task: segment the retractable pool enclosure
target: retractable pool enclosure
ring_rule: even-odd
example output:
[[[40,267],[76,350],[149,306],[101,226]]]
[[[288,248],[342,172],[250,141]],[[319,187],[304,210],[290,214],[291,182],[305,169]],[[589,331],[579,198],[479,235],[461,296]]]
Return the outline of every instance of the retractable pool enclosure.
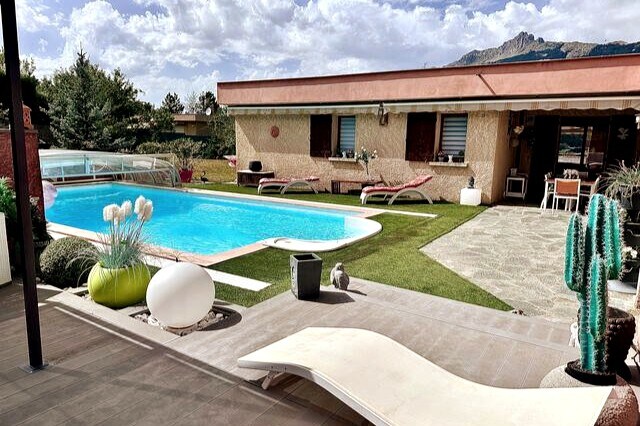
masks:
[[[94,181],[109,180],[128,181],[173,187],[178,185],[180,181],[178,173],[170,161],[171,154],[144,155],[87,151],[63,150],[39,150],[42,178],[57,182],[69,182],[90,180]]]

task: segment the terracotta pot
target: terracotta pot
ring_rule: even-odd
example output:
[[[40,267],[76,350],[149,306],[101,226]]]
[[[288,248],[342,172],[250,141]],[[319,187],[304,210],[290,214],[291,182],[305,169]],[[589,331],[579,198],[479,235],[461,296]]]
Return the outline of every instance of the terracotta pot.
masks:
[[[136,304],[144,300],[147,288],[151,278],[149,269],[145,264],[139,264],[131,267],[114,269],[108,268],[103,268],[98,262],[90,271],[87,282],[89,293],[91,297],[95,302],[111,308],[122,308]]]
[[[179,172],[180,179],[182,183],[190,183],[193,175],[193,170],[191,169],[180,169]]]

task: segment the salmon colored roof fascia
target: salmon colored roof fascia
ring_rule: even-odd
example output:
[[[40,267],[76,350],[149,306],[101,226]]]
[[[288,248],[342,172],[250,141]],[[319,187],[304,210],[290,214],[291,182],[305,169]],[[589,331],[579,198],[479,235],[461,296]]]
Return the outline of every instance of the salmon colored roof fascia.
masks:
[[[576,95],[599,95],[640,92],[640,54],[608,57],[498,64],[478,66],[456,67],[316,77],[218,83],[218,98],[220,103],[228,106],[251,105],[278,105],[416,100],[459,99],[489,98],[496,97],[507,98]]]

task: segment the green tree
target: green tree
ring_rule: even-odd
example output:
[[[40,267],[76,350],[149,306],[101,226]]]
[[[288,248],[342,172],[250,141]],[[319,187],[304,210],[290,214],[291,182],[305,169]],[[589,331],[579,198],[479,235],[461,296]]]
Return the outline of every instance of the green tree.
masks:
[[[173,114],[167,109],[163,107],[158,108],[154,108],[152,104],[144,102],[143,105],[142,111],[138,125],[138,129],[136,136],[138,143],[143,143],[151,141],[156,142],[163,140],[162,134],[165,133],[172,132],[174,120],[173,119]]]
[[[144,110],[144,104],[137,99],[139,92],[119,69],[109,74],[91,62],[85,52],[79,51],[75,62],[70,68],[57,71],[51,80],[45,80],[43,84],[45,93],[50,102],[47,112],[51,121],[51,128],[56,145],[70,149],[93,149],[107,151],[130,151],[135,147],[136,141],[135,135],[140,125],[141,115]]]
[[[183,112],[185,108],[180,99],[177,93],[173,93],[169,92],[166,95],[162,103],[161,107],[173,114],[179,114]]]
[[[200,94],[198,98],[198,107],[200,113],[206,113],[207,109],[210,108],[212,113],[216,112],[219,106],[216,97],[211,91],[207,91]]]
[[[233,117],[229,115],[227,109],[223,107],[218,107],[212,114],[208,124],[210,135],[203,148],[203,155],[208,158],[219,158],[226,155],[235,153],[235,122]]]
[[[37,126],[46,126],[48,123],[48,118],[43,111],[47,108],[47,100],[41,92],[41,86],[40,82],[35,76],[35,64],[32,58],[21,60],[20,68],[23,103],[32,109],[32,123]],[[5,71],[4,52],[0,47],[0,127],[8,125],[8,108],[11,104],[11,100],[9,94],[9,81]]]
[[[203,114],[206,112],[207,108],[211,108],[212,113],[218,110],[219,106],[216,99],[215,95],[210,91],[203,91],[198,96],[195,92],[191,92],[187,97],[187,105],[186,109],[188,113],[197,114]]]

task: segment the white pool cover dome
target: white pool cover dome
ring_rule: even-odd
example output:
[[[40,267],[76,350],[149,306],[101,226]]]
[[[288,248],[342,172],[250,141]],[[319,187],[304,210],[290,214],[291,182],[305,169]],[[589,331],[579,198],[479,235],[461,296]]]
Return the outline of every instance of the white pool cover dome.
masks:
[[[168,186],[176,186],[180,181],[177,171],[170,161],[171,154],[160,154],[152,155],[130,154],[90,151],[52,149],[39,151],[42,178],[54,181],[97,180],[107,179],[118,180],[124,180],[136,182]]]

